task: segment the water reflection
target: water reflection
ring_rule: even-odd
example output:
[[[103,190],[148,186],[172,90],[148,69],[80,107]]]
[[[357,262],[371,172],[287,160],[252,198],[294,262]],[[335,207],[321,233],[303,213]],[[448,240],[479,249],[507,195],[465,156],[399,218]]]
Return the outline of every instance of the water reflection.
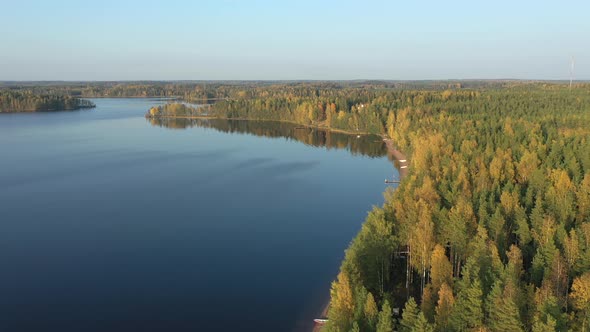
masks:
[[[318,147],[325,147],[328,149],[345,149],[349,151],[353,154],[358,154],[371,157],[381,157],[387,154],[385,145],[380,137],[376,135],[363,135],[359,136],[300,126],[291,123],[271,121],[237,120],[218,119],[176,118],[151,118],[147,120],[154,126],[158,126],[173,129],[185,129],[195,127],[211,128],[221,132],[228,133],[247,134],[271,138],[282,137],[299,141],[307,145]]]

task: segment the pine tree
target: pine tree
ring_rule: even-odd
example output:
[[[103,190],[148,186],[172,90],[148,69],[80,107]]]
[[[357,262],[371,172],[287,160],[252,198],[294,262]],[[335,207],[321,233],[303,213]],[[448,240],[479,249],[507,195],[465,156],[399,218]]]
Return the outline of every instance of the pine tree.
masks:
[[[353,292],[354,300],[354,309],[353,320],[361,322],[365,318],[364,309],[367,300],[368,292],[365,287],[361,286],[357,286]]]
[[[390,138],[393,138],[395,134],[395,113],[392,111],[390,111],[388,116],[387,119],[386,126],[387,124],[387,132]]]
[[[379,332],[393,332],[392,310],[387,299],[383,304],[381,312],[379,314],[377,326],[376,331]]]
[[[537,288],[535,294],[535,315],[533,318],[533,322],[540,322],[544,324],[549,324],[551,318],[555,323],[555,329],[559,331],[566,330],[567,317],[562,312],[557,298],[551,294],[551,290],[541,287],[543,288]]]
[[[532,332],[555,332],[556,330],[556,321],[551,315],[547,315],[546,318],[546,323],[541,320],[536,320],[532,328]]]
[[[364,308],[364,313],[367,323],[368,324],[370,328],[374,328],[376,323],[377,317],[379,313],[378,310],[377,305],[372,294],[369,292],[367,296],[367,297]]]
[[[450,321],[452,328],[456,331],[465,331],[480,328],[483,324],[483,317],[482,300],[483,294],[479,277],[479,271],[474,260],[469,258],[463,270],[463,278],[461,281],[458,296],[452,312]]]
[[[436,293],[434,293],[432,289],[432,285],[428,284],[424,289],[422,300],[420,307],[421,311],[427,319],[429,321],[434,321],[435,309]]]
[[[360,332],[360,329],[358,324],[355,320],[355,322],[353,322],[352,329],[351,327],[350,332]]]
[[[571,297],[573,306],[579,311],[582,317],[582,331],[588,330],[588,319],[590,315],[590,272],[586,272],[581,276],[574,279],[572,286],[572,291],[570,297]]]
[[[503,293],[499,280],[494,285],[490,293],[486,302],[486,309],[488,317],[487,324],[490,331],[495,332],[513,331],[516,332],[523,331],[518,308],[510,297]]]
[[[434,224],[432,221],[432,215],[426,202],[421,199],[418,204],[419,206],[418,224],[413,228],[410,239],[410,254],[412,258],[411,262],[415,270],[420,274],[421,280],[421,289],[422,293],[426,284],[426,275],[427,271],[430,267],[430,260],[434,244]]]
[[[413,297],[410,297],[406,303],[402,313],[402,318],[400,322],[400,332],[412,332],[412,330],[415,325],[418,318],[419,310],[415,301]]]
[[[436,244],[432,252],[431,264],[430,271],[431,282],[434,294],[438,292],[442,284],[445,283],[450,284],[452,281],[452,266],[445,254],[445,248],[439,244]]]
[[[342,271],[338,274],[337,281],[332,283],[331,294],[331,305],[328,313],[329,323],[328,325],[333,327],[337,330],[342,331],[346,331],[350,329],[354,312],[354,300],[350,280],[347,274]]]
[[[489,326],[494,322],[491,322],[493,318],[496,307],[501,299],[502,295],[502,289],[500,283],[500,281],[496,281],[486,299],[485,304],[485,309],[487,325]]]
[[[449,321],[452,311],[453,306],[455,301],[452,290],[446,283],[443,283],[438,293],[438,301],[437,303],[435,320],[437,329],[440,331],[447,331],[449,328]]]
[[[420,312],[417,317],[416,321],[411,331],[414,332],[433,332],[434,330],[434,326],[428,322],[422,312]]]

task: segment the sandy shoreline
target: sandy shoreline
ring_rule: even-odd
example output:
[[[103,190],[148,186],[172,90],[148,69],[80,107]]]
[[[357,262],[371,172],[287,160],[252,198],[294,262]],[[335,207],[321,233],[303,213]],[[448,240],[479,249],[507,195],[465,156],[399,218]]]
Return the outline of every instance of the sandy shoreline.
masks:
[[[400,166],[398,169],[399,173],[400,179],[401,180],[407,176],[408,172],[409,161],[405,155],[395,147],[394,142],[390,139],[383,139],[386,144],[388,153],[392,155],[395,160],[397,160]]]
[[[395,147],[393,140],[387,138],[382,139],[386,145],[388,154],[389,154],[398,162],[400,167],[398,168],[399,176],[400,181],[407,176],[408,172],[409,161],[405,155]],[[326,318],[330,305],[329,301],[324,307],[321,314],[318,318]],[[318,332],[322,330],[322,325],[315,323],[312,332]]]

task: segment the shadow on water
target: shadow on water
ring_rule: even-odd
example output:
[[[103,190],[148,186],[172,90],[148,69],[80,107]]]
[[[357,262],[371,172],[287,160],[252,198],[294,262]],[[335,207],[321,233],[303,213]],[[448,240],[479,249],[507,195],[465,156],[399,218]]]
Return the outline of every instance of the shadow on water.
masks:
[[[186,129],[195,127],[210,128],[221,132],[235,134],[246,134],[269,138],[284,138],[298,141],[310,146],[319,147],[324,147],[328,149],[344,149],[355,155],[363,155],[373,158],[382,157],[387,155],[386,147],[380,136],[374,135],[361,135],[358,138],[356,135],[334,132],[328,130],[305,127],[290,123],[271,121],[243,120],[213,119],[179,118],[151,118],[147,120],[151,125],[173,129]]]

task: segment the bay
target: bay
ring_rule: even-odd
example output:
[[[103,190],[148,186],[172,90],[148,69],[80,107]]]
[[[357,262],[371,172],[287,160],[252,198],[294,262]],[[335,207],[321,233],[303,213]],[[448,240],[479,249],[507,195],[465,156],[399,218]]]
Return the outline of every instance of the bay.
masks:
[[[277,122],[178,119],[146,120],[143,116],[148,108],[167,101],[154,99],[94,99],[96,109],[68,112],[0,115],[0,331],[308,331],[326,302],[331,281],[335,278],[346,247],[360,228],[368,210],[383,203],[384,178],[390,178],[395,171],[378,137],[344,135]]]

